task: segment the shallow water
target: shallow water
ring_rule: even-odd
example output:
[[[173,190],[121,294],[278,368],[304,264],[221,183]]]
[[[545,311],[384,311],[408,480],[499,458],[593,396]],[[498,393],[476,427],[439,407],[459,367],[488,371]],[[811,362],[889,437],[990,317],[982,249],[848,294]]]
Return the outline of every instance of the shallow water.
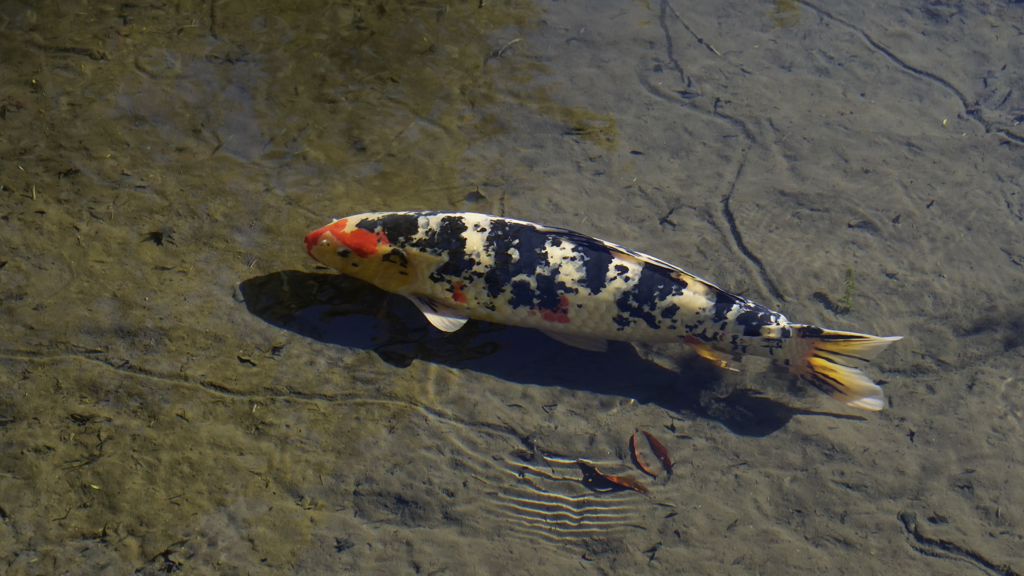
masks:
[[[238,573],[807,573],[1024,574],[1024,418],[1021,171],[1024,4],[965,4],[496,2],[463,3],[3,3],[0,7],[0,565],[7,574]],[[653,254],[806,323],[904,338],[874,362],[870,376],[884,382],[889,406],[879,414],[855,413],[755,362],[739,373],[719,371],[685,349],[614,344],[606,355],[571,349],[535,332],[479,322],[442,336],[409,304],[320,269],[302,252],[302,236],[337,216],[396,209],[473,210],[568,227]],[[627,440],[639,428],[657,435],[675,460],[674,474],[647,478],[632,463]],[[595,490],[583,483],[576,459],[647,482],[650,493]],[[839,306],[849,269],[855,286],[852,311]]]

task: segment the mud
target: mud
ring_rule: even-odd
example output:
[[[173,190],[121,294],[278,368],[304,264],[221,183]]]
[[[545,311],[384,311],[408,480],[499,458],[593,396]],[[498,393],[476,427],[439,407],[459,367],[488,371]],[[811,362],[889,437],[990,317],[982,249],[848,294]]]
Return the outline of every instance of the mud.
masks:
[[[0,565],[7,574],[616,573],[1024,573],[1024,385],[1020,380],[1024,339],[1021,161],[1024,6],[1018,3],[647,2],[241,3],[180,2],[0,4]],[[805,323],[903,338],[871,365],[889,400],[881,414],[855,413],[755,362],[739,373],[718,370],[682,347],[612,345],[607,355],[572,349],[530,331],[472,322],[451,336],[436,332],[410,304],[315,268],[302,249],[302,236],[336,216],[390,209],[473,210],[568,227],[655,255]],[[653,433],[671,454],[675,473],[646,477],[633,465],[627,441],[638,428]],[[649,492],[595,490],[584,484],[577,460],[646,482]]]

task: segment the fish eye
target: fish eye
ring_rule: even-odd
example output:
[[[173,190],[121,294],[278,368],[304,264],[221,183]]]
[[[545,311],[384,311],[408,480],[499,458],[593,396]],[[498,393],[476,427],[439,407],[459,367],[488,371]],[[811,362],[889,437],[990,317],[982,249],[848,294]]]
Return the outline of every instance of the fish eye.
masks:
[[[339,257],[344,258],[348,258],[352,253],[352,251],[348,249],[344,248],[339,248],[336,252]]]

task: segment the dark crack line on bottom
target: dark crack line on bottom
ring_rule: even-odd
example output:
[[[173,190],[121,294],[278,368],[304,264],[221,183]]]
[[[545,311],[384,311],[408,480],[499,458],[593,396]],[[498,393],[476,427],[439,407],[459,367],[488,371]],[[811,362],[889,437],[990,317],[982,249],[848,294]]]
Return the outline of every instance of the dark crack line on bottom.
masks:
[[[999,576],[1024,576],[1006,564],[999,565],[987,559],[979,553],[947,540],[926,536],[920,532],[915,513],[903,511],[898,514],[898,518],[903,525],[906,533],[914,540],[909,544],[917,551],[925,555],[940,558],[963,561]]]
[[[666,20],[668,5],[666,0],[662,0],[659,18],[659,23],[664,33],[667,47],[666,52],[668,60],[674,65],[676,70],[679,74],[682,86],[687,86],[687,81],[684,70],[675,57],[673,53],[674,49],[671,35],[668,29]]]
[[[209,31],[210,35],[216,40],[219,40],[216,29],[217,29],[217,16],[216,5],[218,0],[210,0],[209,16],[210,20]]]
[[[730,204],[735,188],[742,174],[746,162],[741,163],[728,193],[722,200],[723,214],[728,225],[733,239],[741,253],[755,265],[762,279],[772,296],[781,301],[782,297],[781,292],[768,274],[762,261],[755,255],[750,250],[745,244],[731,209]]]
[[[136,366],[116,365],[111,362],[78,354],[51,355],[31,354],[22,351],[24,357],[9,355],[0,350],[0,360],[13,360],[25,362],[62,361],[84,361],[111,370],[128,374],[142,380],[147,379],[194,387],[219,396],[253,402],[273,400],[314,404],[318,401],[336,405],[351,404],[402,406],[422,411],[432,417],[455,424],[514,438],[525,446],[533,446],[534,442],[531,436],[504,422],[497,423],[478,420],[463,419],[442,409],[410,401],[389,398],[385,396],[375,397],[353,394],[330,394],[298,391],[290,388],[263,387],[263,393],[237,391],[201,376],[196,378],[185,376],[159,374]]]
[[[1002,136],[1008,140],[1013,142],[1017,144],[1024,144],[1024,137],[1020,137],[1006,129],[997,129],[993,131]]]
[[[840,24],[859,34],[869,45],[884,55],[892,62],[907,72],[921,78],[933,81],[951,92],[960,100],[966,115],[982,126],[987,134],[998,134],[1018,144],[1024,144],[1024,139],[1004,129],[993,128],[997,123],[988,121],[982,116],[981,107],[976,100],[973,104],[968,103],[967,97],[951,83],[938,75],[915,67],[905,62],[894,53],[858,27],[805,0],[799,2],[822,16]]]
[[[676,18],[686,30],[698,43],[706,48],[711,52],[721,57],[722,55],[709,44],[701,36],[696,33],[667,0],[663,0],[662,3],[661,17],[662,21],[662,28],[665,29],[667,35],[667,30],[664,22],[664,18],[666,14],[666,8],[670,9]]]

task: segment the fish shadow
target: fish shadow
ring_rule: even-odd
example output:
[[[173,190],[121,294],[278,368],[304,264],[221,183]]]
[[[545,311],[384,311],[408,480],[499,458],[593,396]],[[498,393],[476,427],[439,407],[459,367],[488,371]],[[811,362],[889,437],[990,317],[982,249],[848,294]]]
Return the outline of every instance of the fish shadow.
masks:
[[[682,361],[679,372],[669,370],[641,357],[631,344],[611,341],[607,353],[585,351],[559,343],[538,331],[473,320],[454,333],[443,333],[432,327],[410,301],[384,292],[365,282],[342,275],[288,271],[281,271],[245,280],[239,285],[247,310],[267,323],[319,341],[344,347],[371,350],[389,364],[404,368],[419,360],[485,373],[515,383],[551,386],[630,398],[642,403],[657,405],[669,411],[717,421],[739,436],[764,437],[782,428],[796,414],[813,414],[857,419],[861,417],[804,410],[788,406],[747,389],[735,389],[723,394],[721,371],[697,356]]]

